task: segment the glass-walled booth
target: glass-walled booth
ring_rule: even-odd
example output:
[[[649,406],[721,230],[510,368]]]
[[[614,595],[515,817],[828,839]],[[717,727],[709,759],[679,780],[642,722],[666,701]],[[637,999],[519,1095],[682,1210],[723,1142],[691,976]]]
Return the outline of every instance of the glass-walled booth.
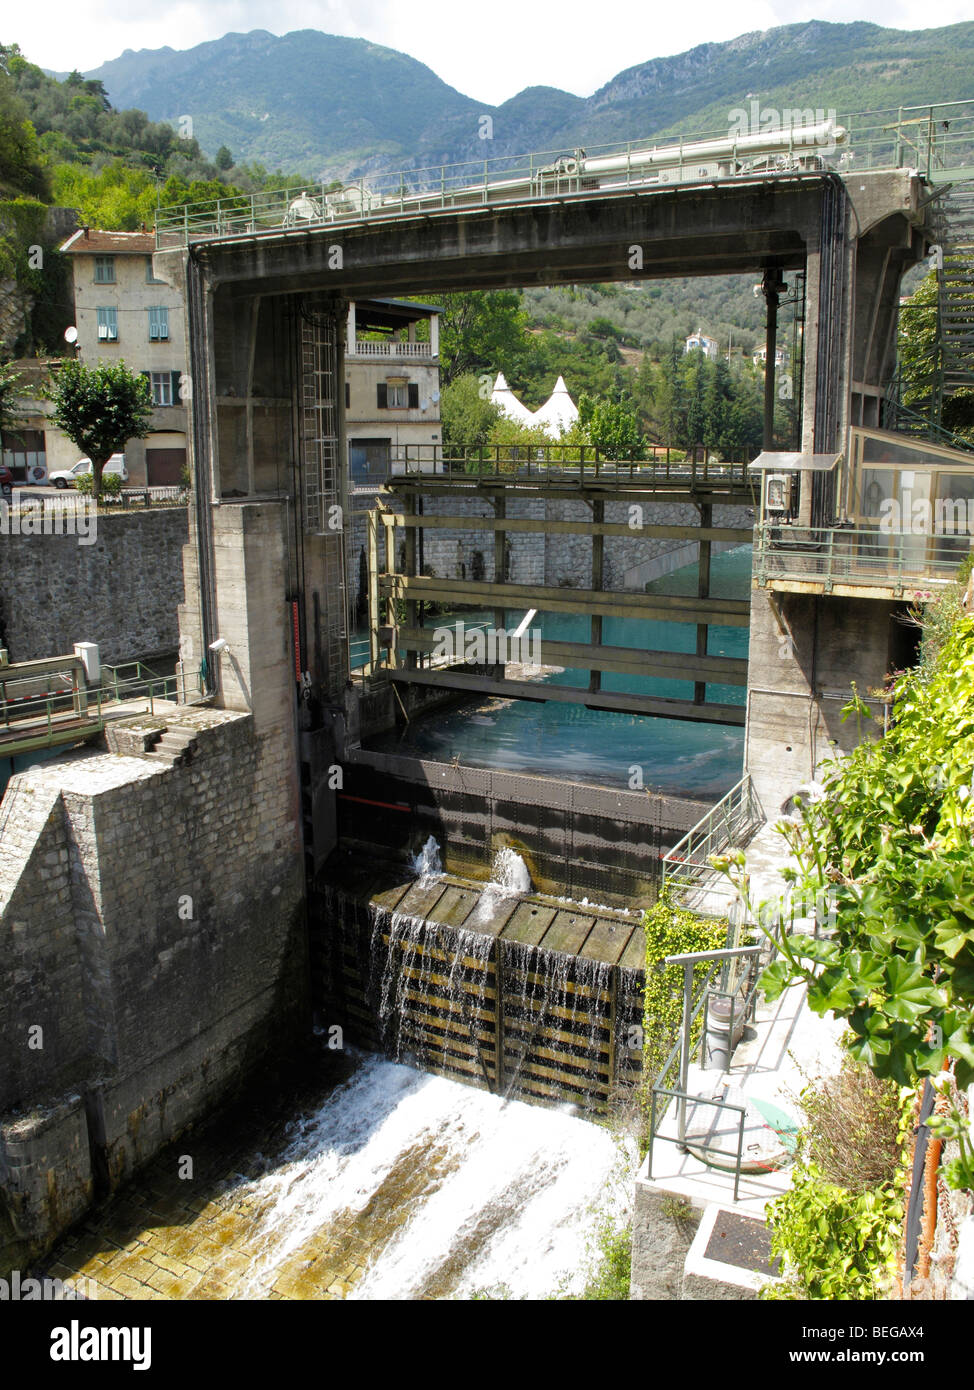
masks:
[[[942,563],[956,556],[958,560],[969,552],[974,528],[974,454],[891,432],[854,428],[850,430],[849,461],[840,503],[839,523],[860,530],[901,537],[915,561],[926,555],[933,563]]]

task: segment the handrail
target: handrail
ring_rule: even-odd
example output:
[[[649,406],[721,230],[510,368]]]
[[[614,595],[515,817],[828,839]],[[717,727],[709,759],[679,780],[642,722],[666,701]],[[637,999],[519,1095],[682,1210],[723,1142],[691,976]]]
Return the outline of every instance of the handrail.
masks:
[[[343,224],[449,209],[478,209],[486,203],[587,196],[607,177],[612,189],[672,189],[675,184],[700,179],[700,159],[708,160],[707,183],[758,174],[765,179],[827,168],[835,144],[817,147],[805,118],[826,113],[798,112],[787,126],[754,133],[772,137],[759,147],[732,127],[696,133],[661,134],[578,149],[565,148],[378,173],[334,191],[322,181],[269,189],[157,209],[156,247],[187,246],[193,241],[323,230]],[[836,124],[843,129],[840,169],[854,159],[856,170],[914,167],[927,177],[956,168],[974,168],[974,100],[875,109],[838,116]],[[699,154],[700,141],[715,142],[723,154]]]
[[[79,738],[97,733],[104,727],[106,708],[135,699],[147,699],[148,713],[155,714],[155,701],[187,699],[187,679],[184,673],[159,677],[138,661],[113,667],[103,663],[102,669],[109,674],[108,682],[97,687],[69,684],[58,690],[14,700],[0,697],[0,721],[5,732],[12,736],[0,743],[5,756],[11,756],[10,747],[28,744],[30,748],[51,746],[76,726]],[[201,695],[204,689],[199,674],[195,677]],[[137,674],[127,676],[118,674],[132,668]],[[38,730],[36,724],[43,714],[45,724]],[[22,736],[17,740],[18,725]]]
[[[652,1179],[654,1146],[659,1126],[669,1108],[666,1104],[658,1115],[658,1099],[664,1097],[678,1101],[677,1146],[686,1153],[686,1111],[688,1102],[713,1106],[719,1111],[734,1111],[741,1114],[735,1163],[734,1201],[738,1196],[743,1154],[744,1116],[747,1109],[725,1100],[694,1096],[687,1091],[693,1025],[703,1010],[704,1019],[701,1035],[701,1062],[705,1062],[708,1036],[709,1002],[712,996],[729,998],[731,1002],[729,1018],[729,1045],[732,1052],[736,1018],[754,1016],[760,973],[752,967],[739,1013],[734,1004],[740,993],[739,985],[729,989],[711,989],[711,982],[719,966],[726,966],[731,960],[747,958],[755,963],[770,948],[764,944],[674,955],[664,958],[664,964],[683,967],[684,974],[684,996],[680,1034],[654,1081],[651,1093],[651,1117],[648,1154],[648,1174]],[[692,1000],[693,974],[699,963],[708,961],[714,962],[699,989],[696,1004]],[[668,1087],[665,1081],[678,1055],[680,1059],[679,1087]],[[694,1147],[704,1151],[723,1152],[714,1146],[694,1140]],[[771,941],[770,960],[777,954],[777,945]]]
[[[655,456],[645,459],[612,458],[591,444],[538,443],[526,444],[484,445],[409,444],[391,448],[387,457],[371,465],[366,476],[353,477],[353,482],[395,485],[412,480],[425,481],[431,478],[472,482],[490,479],[588,483],[651,486],[686,491],[725,489],[751,493],[747,462],[689,458],[674,459]]]
[[[973,549],[974,538],[964,530],[954,534],[933,529],[908,532],[881,529],[879,523],[873,528],[857,528],[841,525],[826,527],[800,527],[765,521],[755,525],[754,572],[756,583],[763,588],[774,579],[822,582],[827,591],[837,584],[861,586],[887,586],[898,592],[917,583],[926,586],[949,582]]]
[[[710,856],[716,854],[765,822],[764,815],[749,773],[745,775],[672,847],[661,856],[663,885],[675,885],[678,890],[687,891],[711,871]]]

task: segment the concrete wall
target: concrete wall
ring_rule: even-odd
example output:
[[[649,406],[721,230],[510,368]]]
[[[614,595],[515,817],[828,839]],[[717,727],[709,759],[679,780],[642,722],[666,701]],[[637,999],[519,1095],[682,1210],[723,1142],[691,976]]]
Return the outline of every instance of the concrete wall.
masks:
[[[0,644],[8,647],[11,661],[23,661],[70,653],[78,640],[99,643],[102,660],[113,663],[175,651],[178,645],[177,607],[183,600],[182,549],[187,540],[187,511],[184,507],[98,513],[94,543],[82,545],[76,535],[0,535]]]
[[[881,707],[874,699],[870,705],[879,715],[878,725],[867,724],[861,735],[856,719],[841,720],[842,707],[850,700],[852,681],[868,702],[870,690],[883,686],[889,668],[892,614],[903,605],[881,601],[752,590],[748,700],[745,761],[766,814],[772,818],[791,794],[814,776],[823,759],[851,750],[873,728],[883,729]]]
[[[96,1191],[115,1186],[212,1105],[265,1049],[288,1045],[307,1022],[307,968],[300,830],[288,791],[294,755],[280,740],[276,757],[247,714],[186,708],[169,724],[195,731],[196,749],[184,766],[130,753],[86,752],[15,775],[0,808],[0,1033],[5,1043],[0,1075],[0,1269],[41,1250],[83,1210]],[[127,720],[110,730],[115,748],[141,748],[146,732]]]

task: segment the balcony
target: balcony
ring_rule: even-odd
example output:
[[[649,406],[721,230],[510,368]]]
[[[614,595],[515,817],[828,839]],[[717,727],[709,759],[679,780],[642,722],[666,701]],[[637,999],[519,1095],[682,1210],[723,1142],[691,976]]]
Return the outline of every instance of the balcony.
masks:
[[[886,531],[880,528],[859,529],[843,526],[813,528],[765,521],[755,528],[754,577],[755,586],[779,591],[852,597],[914,599],[953,582],[961,565],[972,550],[972,537],[965,532],[957,533]]]
[[[423,361],[431,363],[435,360],[432,344],[428,342],[377,341],[354,339],[348,345],[346,352],[348,358],[356,357],[369,359]]]

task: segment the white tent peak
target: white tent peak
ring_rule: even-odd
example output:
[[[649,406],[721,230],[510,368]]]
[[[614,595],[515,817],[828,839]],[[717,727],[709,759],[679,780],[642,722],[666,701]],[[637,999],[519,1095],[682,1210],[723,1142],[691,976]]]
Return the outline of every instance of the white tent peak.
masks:
[[[561,433],[571,427],[579,419],[579,412],[569,392],[562,376],[559,376],[554,389],[548,399],[533,416],[533,423],[546,431],[551,438],[558,438]]]
[[[498,372],[490,398],[491,403],[497,406],[504,416],[523,424],[531,424],[534,418],[531,411],[516,397],[509,387],[502,372]]]

